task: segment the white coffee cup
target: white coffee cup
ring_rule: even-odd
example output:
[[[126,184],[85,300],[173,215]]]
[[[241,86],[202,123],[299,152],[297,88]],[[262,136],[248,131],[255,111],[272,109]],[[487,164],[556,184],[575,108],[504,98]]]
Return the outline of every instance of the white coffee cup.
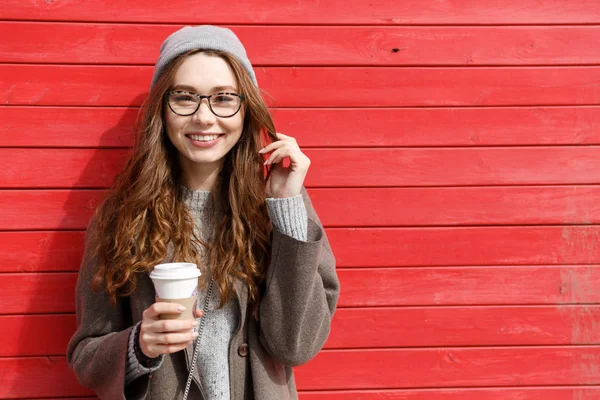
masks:
[[[177,263],[166,263],[156,265],[150,275],[153,282],[157,297],[157,301],[182,304],[186,308],[184,312],[179,315],[175,314],[163,314],[158,318],[165,319],[188,319],[195,318],[194,313],[196,305],[198,282],[198,278],[201,274],[196,264],[179,262]]]

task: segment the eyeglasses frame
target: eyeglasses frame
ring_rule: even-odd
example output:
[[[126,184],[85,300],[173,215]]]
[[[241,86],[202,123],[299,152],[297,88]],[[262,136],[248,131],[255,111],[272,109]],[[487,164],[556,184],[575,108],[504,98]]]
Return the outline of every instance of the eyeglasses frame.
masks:
[[[195,114],[199,109],[202,103],[203,99],[207,99],[208,106],[210,111],[216,116],[220,118],[230,118],[236,115],[240,110],[243,102],[247,97],[244,95],[232,92],[220,92],[209,95],[200,95],[196,93],[188,91],[182,90],[170,90],[165,93],[165,97],[169,108],[174,114],[181,116],[191,116]],[[231,115],[225,116],[218,115],[213,109],[210,101],[211,97],[218,95],[226,95],[235,96],[240,98],[240,103],[238,109],[233,113]],[[181,114],[175,111],[172,107],[169,100],[169,96],[174,93],[185,93],[199,98],[196,109],[192,112],[188,114]]]

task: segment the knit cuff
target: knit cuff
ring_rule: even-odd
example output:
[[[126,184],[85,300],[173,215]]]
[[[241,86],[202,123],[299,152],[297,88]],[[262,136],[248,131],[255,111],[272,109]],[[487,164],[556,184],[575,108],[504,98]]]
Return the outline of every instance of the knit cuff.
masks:
[[[267,198],[266,201],[269,216],[275,228],[287,235],[297,240],[307,242],[307,230],[308,220],[306,208],[301,194],[293,197],[283,198]]]
[[[136,379],[159,369],[162,363],[164,356],[162,355],[156,358],[150,358],[144,355],[139,348],[139,334],[141,322],[138,322],[131,331],[128,344],[128,354],[126,360],[125,381],[125,385],[127,385]]]

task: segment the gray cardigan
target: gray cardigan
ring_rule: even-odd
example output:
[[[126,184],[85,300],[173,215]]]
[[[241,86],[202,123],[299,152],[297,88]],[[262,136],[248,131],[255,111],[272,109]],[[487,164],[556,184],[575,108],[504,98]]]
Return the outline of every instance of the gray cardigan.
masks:
[[[326,341],[339,293],[339,284],[335,271],[335,261],[322,226],[305,191],[302,192],[308,215],[308,239],[305,243],[277,231],[273,230],[272,259],[267,271],[266,289],[261,302],[258,321],[251,316],[247,303],[247,286],[240,281],[236,282],[240,320],[240,325],[234,334],[229,347],[229,359],[231,400],[277,400],[298,398],[291,367],[305,363],[317,354]],[[155,294],[148,275],[141,276],[136,291],[128,298],[119,298],[115,307],[111,305],[105,292],[93,292],[90,287],[93,276],[97,270],[96,256],[90,253],[94,243],[95,220],[91,220],[86,235],[85,251],[76,290],[77,329],[68,346],[67,359],[80,383],[95,390],[101,399],[173,399],[182,397],[192,353],[191,345],[184,351],[166,356],[160,368],[153,373],[143,376],[126,386],[124,378],[129,335],[133,326],[142,319],[142,312],[153,303]],[[189,398],[202,398],[200,380],[196,374]]]

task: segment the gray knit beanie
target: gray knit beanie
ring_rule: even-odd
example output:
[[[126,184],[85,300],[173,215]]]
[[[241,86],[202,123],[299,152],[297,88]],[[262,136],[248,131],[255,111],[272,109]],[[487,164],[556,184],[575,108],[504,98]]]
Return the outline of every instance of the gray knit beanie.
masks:
[[[161,45],[159,57],[155,65],[154,73],[152,78],[151,87],[155,84],[166,65],[176,57],[189,51],[198,49],[215,50],[225,51],[233,55],[242,65],[248,73],[254,83],[258,86],[255,74],[252,66],[248,58],[244,47],[236,35],[229,29],[210,25],[194,26],[187,26],[171,34]]]

